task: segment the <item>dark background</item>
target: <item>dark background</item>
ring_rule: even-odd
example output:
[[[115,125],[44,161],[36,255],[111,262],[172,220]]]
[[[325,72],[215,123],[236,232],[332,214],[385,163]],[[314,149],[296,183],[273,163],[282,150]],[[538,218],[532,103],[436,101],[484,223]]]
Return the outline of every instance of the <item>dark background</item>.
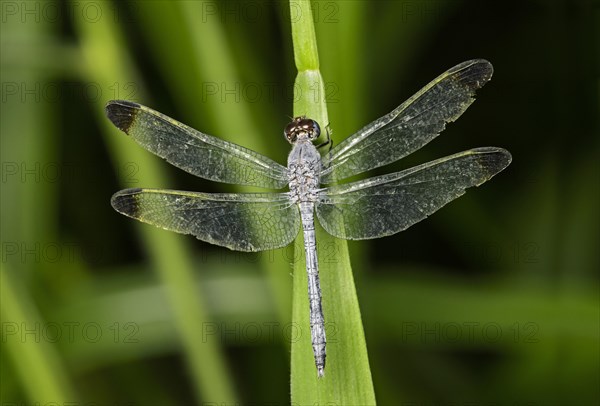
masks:
[[[284,164],[289,147],[281,133],[292,112],[294,67],[288,4],[274,1],[220,2],[70,2],[4,1],[2,10],[2,139],[2,295],[1,400],[4,405],[75,401],[99,404],[168,405],[207,402],[188,371],[194,362],[177,329],[178,322],[162,269],[188,264],[199,287],[197,299],[219,333],[210,337],[220,352],[234,392],[242,404],[285,404],[289,402],[289,345],[280,328],[289,322],[290,278],[285,286],[273,284],[264,270],[269,254],[238,254],[186,237],[148,229],[114,212],[108,203],[113,192],[125,187],[164,187],[211,192],[239,190],[192,177],[151,156],[111,126],[102,111],[107,100],[118,98],[138,101],[198,129],[258,151]],[[494,79],[478,92],[478,101],[437,139],[407,159],[375,172],[396,170],[473,147],[498,145],[511,151],[514,162],[497,177],[404,232],[388,238],[349,244],[377,399],[380,404],[591,405],[599,403],[599,264],[598,29],[599,6],[592,1],[321,1],[313,2],[321,67],[334,140],[338,142],[371,121],[387,113],[443,71],[466,59],[486,58],[495,66]],[[246,327],[278,325],[272,337],[259,328],[256,338]]]

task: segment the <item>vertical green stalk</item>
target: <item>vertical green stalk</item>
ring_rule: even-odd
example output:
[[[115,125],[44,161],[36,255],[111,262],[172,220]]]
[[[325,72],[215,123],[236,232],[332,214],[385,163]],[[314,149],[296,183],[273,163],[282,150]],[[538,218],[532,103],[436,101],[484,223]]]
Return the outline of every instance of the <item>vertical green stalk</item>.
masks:
[[[176,4],[180,10],[189,29],[194,52],[196,56],[198,69],[198,77],[218,79],[224,83],[242,83],[240,69],[236,67],[232,48],[226,37],[224,27],[212,19],[208,19],[199,24],[203,17],[201,8],[194,2],[180,2]],[[246,104],[237,102],[225,102],[220,106],[214,106],[209,114],[216,117],[215,121],[227,136],[229,141],[242,145],[247,144],[250,139],[254,148],[260,151],[268,149],[267,144],[273,140],[259,135],[261,131],[256,125],[252,117],[252,113]],[[288,265],[285,261],[284,250],[277,250],[272,257],[261,255],[261,266],[266,272],[267,280],[270,286],[281,324],[289,323],[289,311],[292,307],[288,294],[290,285],[288,272],[283,272]],[[248,192],[253,190],[242,186],[236,186],[240,192]],[[196,98],[203,90],[200,85],[197,89]],[[196,108],[195,103],[188,103]]]
[[[12,359],[14,368],[17,373],[31,403],[42,404],[65,404],[77,401],[76,392],[71,383],[65,366],[55,346],[39,336],[39,327],[44,323],[34,303],[30,300],[30,296],[21,285],[14,269],[9,269],[5,262],[0,268],[0,296],[3,300],[0,313],[3,327],[2,340],[7,349],[5,353]],[[24,335],[27,330],[32,332]]]
[[[301,232],[295,243],[296,261],[294,265],[293,306],[293,324],[298,335],[292,336],[291,375],[291,395],[293,404],[328,404],[375,405],[375,398],[361,318],[346,241],[336,239],[325,232],[317,224],[317,239],[323,306],[327,336],[327,359],[324,378],[318,379],[312,351],[309,322],[309,310],[303,241]],[[305,115],[318,121],[323,130],[327,125],[328,120],[323,81],[319,69],[319,62],[310,0],[290,0],[290,6],[295,62],[298,72],[295,84],[294,115]]]
[[[198,402],[221,403],[236,403],[236,398],[219,342],[204,339],[203,326],[210,322],[205,309],[194,273],[193,255],[179,236],[147,226],[139,225],[140,235],[151,261],[152,268],[158,273],[165,287],[177,329],[176,333],[180,335],[185,356],[193,381],[193,385]],[[104,18],[92,23],[86,21],[80,18],[76,20],[87,76],[104,89],[112,89],[115,83],[120,88],[134,84],[140,91],[135,96],[143,101],[142,88],[135,67],[127,55],[124,42],[114,21],[109,18]],[[121,133],[112,127],[104,115],[104,105],[97,105],[96,112],[104,125],[106,142],[118,168],[123,168],[132,162],[139,166],[140,170],[136,175],[140,184],[135,186],[166,187],[168,182],[156,159]],[[123,181],[127,187],[133,186]],[[109,196],[105,204],[109,204]]]

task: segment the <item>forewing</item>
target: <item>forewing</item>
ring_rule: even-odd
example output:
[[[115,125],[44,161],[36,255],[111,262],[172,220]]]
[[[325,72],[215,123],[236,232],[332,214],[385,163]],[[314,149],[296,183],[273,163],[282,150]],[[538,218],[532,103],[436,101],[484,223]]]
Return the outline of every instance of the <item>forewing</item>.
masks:
[[[115,100],[106,104],[106,114],[116,127],[128,134],[147,150],[165,159],[170,163],[187,172],[202,178],[225,183],[248,185],[278,189],[283,187],[288,183],[287,168],[264,156],[241,146],[204,134],[173,119],[149,108],[129,101]]]
[[[419,149],[432,140],[445,128],[446,123],[456,120],[469,106],[474,100],[475,91],[489,81],[493,72],[493,66],[486,60],[478,59],[461,63],[442,74],[390,113],[369,124],[353,135],[343,141],[324,157],[324,161],[321,183],[328,184],[365,171],[391,163]]]
[[[316,208],[318,219],[325,230],[338,238],[351,239],[369,239],[390,235],[401,231],[422,220],[464,193],[466,188],[479,185],[485,182],[508,166],[511,161],[511,154],[502,148],[485,147],[466,151],[399,172],[333,187],[322,190]]]
[[[295,239],[299,229],[299,210],[289,199],[287,193],[273,194],[269,193],[251,194],[214,194],[152,189],[126,189],[118,192],[112,197],[111,204],[116,211],[146,223],[168,230],[196,236],[198,239],[234,250],[252,252],[279,248],[285,246]]]

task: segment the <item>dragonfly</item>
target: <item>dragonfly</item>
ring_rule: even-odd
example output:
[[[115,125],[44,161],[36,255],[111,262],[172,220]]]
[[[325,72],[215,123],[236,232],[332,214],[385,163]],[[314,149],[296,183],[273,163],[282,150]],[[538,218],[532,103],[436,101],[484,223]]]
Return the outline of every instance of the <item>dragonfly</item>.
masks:
[[[117,100],[107,102],[106,113],[112,123],[146,149],[186,172],[211,181],[273,189],[288,187],[288,191],[257,193],[207,193],[160,189],[125,189],[113,194],[111,201],[112,207],[121,214],[164,229],[194,236],[203,241],[237,251],[254,252],[286,247],[303,231],[309,302],[311,339],[318,378],[324,377],[326,354],[325,320],[322,309],[315,230],[315,215],[326,232],[338,238],[352,240],[374,239],[397,233],[424,219],[465,192],[467,188],[481,185],[508,166],[513,158],[506,149],[495,147],[474,148],[394,173],[343,183],[344,179],[394,162],[425,146],[467,109],[475,99],[475,92],[491,79],[493,67],[487,60],[476,59],[457,64],[439,76],[394,110],[367,125],[326,152],[321,153],[315,142],[322,132],[319,123],[305,116],[297,117],[284,128],[284,136],[292,146],[286,167],[249,149],[200,132],[152,109],[131,101]]]

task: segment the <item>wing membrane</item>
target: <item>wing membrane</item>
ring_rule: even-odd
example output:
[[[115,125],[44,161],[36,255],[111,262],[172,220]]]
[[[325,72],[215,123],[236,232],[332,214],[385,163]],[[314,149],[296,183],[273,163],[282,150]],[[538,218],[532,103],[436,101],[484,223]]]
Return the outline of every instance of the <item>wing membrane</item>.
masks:
[[[147,107],[129,101],[115,100],[107,103],[106,114],[113,124],[136,140],[141,146],[188,173],[213,181],[278,189],[283,187],[288,183],[287,168],[264,156],[253,151],[200,132]]]
[[[323,190],[316,208],[318,219],[325,230],[338,238],[351,239],[366,239],[382,237],[399,232],[422,220],[456,198],[464,194],[466,188],[480,185],[504,169],[511,161],[511,155],[504,148],[486,147],[466,151],[399,172],[328,188]]]
[[[149,224],[184,234],[191,234],[204,241],[229,248],[233,250],[251,252],[278,248],[288,245],[296,236],[299,229],[299,215],[297,206],[291,203],[286,193],[274,194],[267,193],[253,194],[214,194],[152,189],[128,189],[117,192],[112,198],[111,203],[116,211]]]
[[[474,100],[475,91],[489,81],[493,72],[493,66],[486,60],[479,59],[465,62],[450,69],[432,81],[409,99],[390,113],[369,124],[353,135],[344,140],[324,158],[324,168],[321,181],[326,184],[378,167],[391,163],[417,150],[435,138],[445,127],[446,123],[456,120],[469,106]]]

